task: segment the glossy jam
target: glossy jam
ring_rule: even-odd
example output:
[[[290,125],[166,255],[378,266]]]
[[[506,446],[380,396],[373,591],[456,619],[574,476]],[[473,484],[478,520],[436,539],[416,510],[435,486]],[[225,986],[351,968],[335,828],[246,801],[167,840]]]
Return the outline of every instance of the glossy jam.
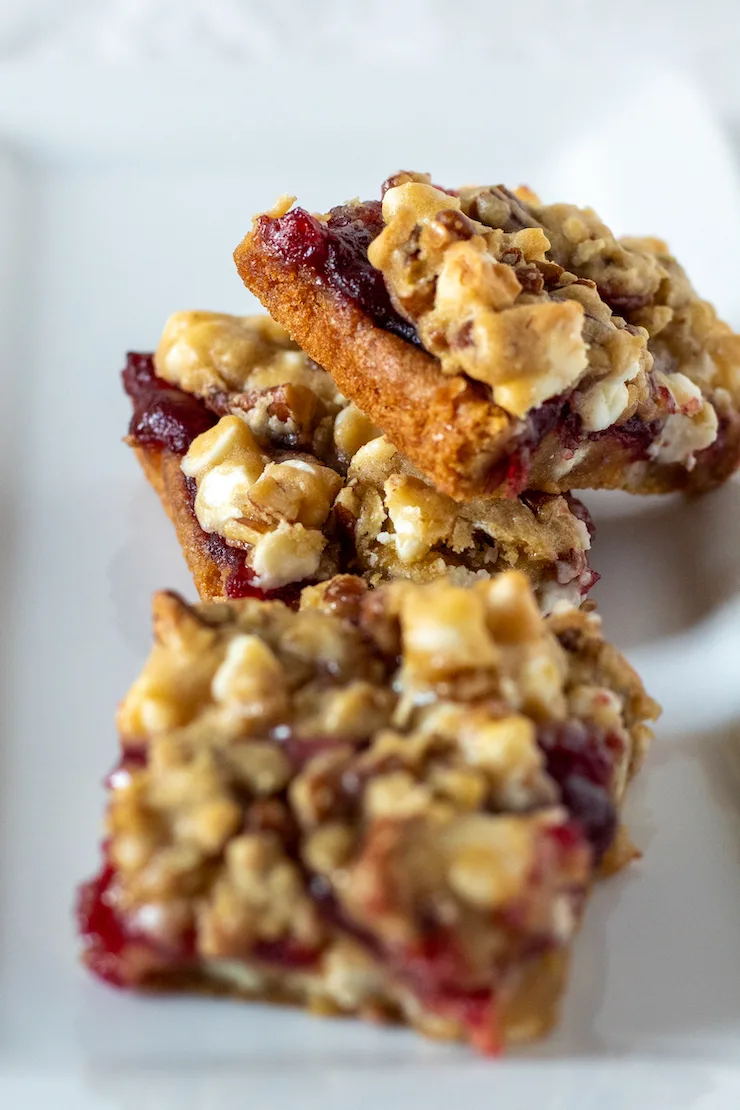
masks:
[[[627,452],[633,461],[642,461],[649,457],[649,449],[660,431],[661,422],[646,423],[636,415],[619,425],[613,425],[603,430],[584,435],[579,416],[572,411],[567,397],[559,396],[545,402],[527,415],[522,431],[517,434],[506,454],[492,470],[489,479],[490,490],[500,489],[509,497],[516,497],[527,488],[534,453],[548,434],[555,433],[566,458],[585,443],[608,441],[618,450]]]
[[[320,951],[301,944],[293,938],[288,937],[280,940],[269,942],[258,942],[252,949],[250,958],[256,960],[289,969],[296,969],[309,967],[317,962]]]
[[[568,436],[566,421],[570,410],[564,396],[557,396],[544,403],[529,413],[521,429],[515,436],[505,454],[491,470],[488,480],[489,489],[500,491],[507,497],[514,498],[527,489],[532,458],[536,450],[547,435],[559,427],[561,440],[564,435]]]
[[[224,591],[228,599],[238,599],[252,597],[264,600],[279,600],[297,610],[300,600],[300,593],[303,588],[311,583],[306,580],[271,590],[265,590],[254,584],[255,572],[245,564],[246,554],[245,550],[231,546],[217,533],[207,533],[201,530],[210,557],[221,567],[228,570]],[[187,477],[184,481],[194,519],[197,523],[194,506],[197,488],[194,479]]]
[[[621,424],[614,425],[600,432],[594,432],[589,435],[588,439],[595,442],[606,439],[622,449],[629,452],[635,460],[645,460],[648,456],[648,450],[659,433],[661,422],[646,423],[636,415]]]
[[[576,721],[543,725],[538,730],[538,742],[545,756],[547,772],[559,786],[563,803],[580,826],[592,846],[595,862],[599,862],[612,842],[617,826],[617,814],[610,792],[614,772],[615,756],[621,747],[621,740],[606,734],[597,726]]]
[[[139,446],[155,449],[166,449],[178,454],[185,454],[194,439],[215,424],[217,419],[200,400],[169,384],[156,376],[152,355],[129,353],[122,377],[124,388],[132,401],[134,410],[129,427],[129,435]]]
[[[135,986],[137,981],[131,956],[136,950],[151,952],[155,958],[150,962],[163,970],[197,966],[193,936],[186,937],[177,948],[159,951],[158,946],[147,937],[130,930],[110,904],[110,893],[116,877],[114,868],[106,863],[98,876],[79,888],[76,913],[79,932],[85,946],[85,963],[92,973],[109,984],[118,987]],[[319,953],[289,937],[272,942],[259,942],[251,950],[251,958],[290,969],[307,967],[315,963]]]
[[[85,945],[85,961],[90,970],[97,976],[112,985],[121,987],[128,984],[124,969],[124,954],[133,939],[110,903],[110,891],[115,878],[115,870],[107,863],[96,877],[79,888],[76,909],[78,929]]]
[[[495,1000],[490,987],[464,986],[467,970],[465,962],[458,950],[454,934],[444,927],[436,926],[418,941],[404,950],[398,964],[397,975],[406,983],[425,1006],[446,1018],[458,1022],[465,1030],[470,1043],[484,1054],[495,1055],[501,1051],[502,1045],[496,1019]]]
[[[420,345],[415,327],[399,315],[393,307],[382,274],[370,264],[367,255],[369,245],[384,227],[380,201],[371,201],[360,204],[343,206],[332,209],[326,222],[321,221],[301,208],[295,208],[279,218],[260,217],[259,224],[263,240],[288,265],[294,268],[308,267],[330,286],[349,298],[380,327],[415,345]]]
[[[129,773],[141,769],[147,765],[148,759],[148,744],[144,742],[134,744],[128,743],[124,749],[118,762],[111,772],[105,777],[104,784],[108,789],[113,788],[119,780],[121,773]]]
[[[243,563],[244,552],[240,552],[242,565],[232,571],[227,579],[225,589],[226,596],[231,599],[237,599],[251,597],[269,601],[280,601],[296,611],[299,607],[301,590],[310,583],[306,581],[288,584],[282,587],[270,590],[265,590],[254,584],[254,572]]]

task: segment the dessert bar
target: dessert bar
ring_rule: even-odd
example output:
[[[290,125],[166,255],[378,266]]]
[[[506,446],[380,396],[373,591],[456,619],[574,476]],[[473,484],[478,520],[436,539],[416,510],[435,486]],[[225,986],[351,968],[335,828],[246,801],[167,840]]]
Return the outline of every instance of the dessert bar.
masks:
[[[484,496],[514,496],[530,488],[552,493],[585,488],[621,488],[632,492],[703,491],[725,480],[740,461],[740,339],[696,293],[664,243],[654,239],[617,239],[592,211],[562,204],[544,205],[526,188],[512,193],[502,186],[441,189],[424,174],[398,173],[384,184],[382,201],[353,202],[313,216],[287,197],[259,218],[234,254],[244,283],[301,346],[330,373],[344,395],[356,403],[439,490],[461,501]]]
[[[509,501],[482,498],[461,506],[435,489],[353,404],[341,397],[328,374],[302,353],[280,327],[264,316],[243,318],[206,312],[179,312],[169,319],[156,355],[130,354],[122,380],[134,406],[128,438],[172,520],[202,599],[255,596],[297,601],[300,585],[324,580],[343,570],[361,573],[374,583],[393,578],[429,579],[449,571],[459,584],[514,567],[527,571],[546,610],[561,602],[580,604],[596,578],[587,561],[592,529],[586,510],[575,498],[533,494]]]
[[[597,615],[573,608],[543,619],[525,574],[508,571],[466,589],[440,579],[425,585],[399,581],[372,590],[358,577],[340,576],[305,590],[300,609],[255,599],[190,606],[171,593],[158,594],[154,606],[155,647],[119,710],[122,757],[111,777],[101,873],[80,891],[78,913],[87,966],[101,978],[120,987],[198,990],[297,1004],[314,1012],[407,1022],[429,1036],[467,1040],[485,1053],[539,1035],[555,1020],[569,952],[597,866],[616,866],[630,855],[617,831],[624,787],[642,759],[657,709],[624,659],[603,640]]]

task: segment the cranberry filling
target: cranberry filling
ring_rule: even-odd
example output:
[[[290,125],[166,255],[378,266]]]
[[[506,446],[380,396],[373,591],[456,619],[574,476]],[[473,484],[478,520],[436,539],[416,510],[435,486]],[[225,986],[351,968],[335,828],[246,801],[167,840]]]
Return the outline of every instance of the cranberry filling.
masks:
[[[94,974],[109,984],[119,987],[131,986],[146,977],[147,973],[174,964],[192,960],[194,953],[194,936],[192,932],[181,938],[176,948],[164,950],[144,934],[130,928],[115,910],[110,892],[116,877],[115,867],[105,861],[99,875],[79,887],[75,910],[78,928],[85,946],[85,963]],[[139,960],[139,955],[147,957]]]
[[[738,427],[740,419],[736,414],[731,415],[718,409],[718,429],[716,438],[714,442],[696,455],[696,464],[707,474],[711,474],[714,480],[713,484],[723,480],[732,474],[737,464],[737,447],[730,447],[731,440],[738,438]],[[711,401],[716,404],[714,398],[710,397]]]
[[[583,830],[593,849],[595,863],[599,862],[612,842],[617,826],[617,813],[610,794],[610,787],[614,771],[615,756],[622,745],[618,737],[607,734],[596,724],[571,721],[563,723],[542,724],[538,731],[538,742],[545,756],[547,772],[560,787],[562,801]]]
[[[144,353],[128,352],[126,358],[126,365],[121,374],[124,390],[135,404],[143,394],[148,394],[155,390],[167,391],[172,388],[170,384],[157,376],[155,371],[152,353]]]
[[[86,946],[86,963],[93,973],[108,983],[118,986],[125,986],[120,957],[130,939],[118,916],[105,899],[115,876],[114,868],[107,864],[97,877],[79,887],[76,909],[78,928]]]
[[[301,590],[311,583],[306,580],[270,590],[266,590],[254,584],[255,572],[245,565],[246,552],[242,549],[231,546],[217,533],[207,533],[201,529],[209,555],[221,567],[230,568],[225,587],[226,596],[231,599],[238,599],[252,597],[264,600],[280,600],[295,610],[299,607]],[[187,476],[184,480],[193,517],[197,524],[194,506],[197,487],[194,479]]]
[[[301,944],[293,938],[289,937],[283,939],[269,942],[265,941],[256,943],[251,951],[251,958],[290,969],[304,968],[315,964],[320,953],[316,950]]]
[[[129,434],[134,441],[143,447],[169,450],[177,454],[184,454],[194,439],[215,424],[217,418],[209,412],[200,400],[169,384],[156,376],[152,355],[128,353],[126,367],[122,373],[123,387],[133,402],[134,410],[129,427]]]
[[[424,1005],[442,1015],[458,1021],[467,1031],[472,1044],[482,1052],[497,1053],[502,1047],[496,1030],[493,994],[489,988],[463,988],[459,984],[465,970],[448,932],[433,926],[420,942],[395,954],[386,952],[377,937],[352,920],[338,902],[328,882],[321,875],[309,876],[308,890],[327,924],[352,937],[379,961],[391,965],[397,978],[403,980]]]
[[[148,745],[144,742],[138,743],[127,743],[117,764],[105,778],[104,784],[107,789],[115,787],[117,776],[122,772],[129,772],[140,769],[146,766],[148,761]]]
[[[490,490],[501,489],[506,497],[514,498],[527,489],[532,457],[544,438],[558,427],[561,441],[569,441],[571,437],[570,421],[570,409],[564,395],[557,395],[531,411],[503,457],[492,467],[488,480]]]
[[[617,424],[598,432],[591,432],[587,438],[592,441],[598,441],[606,439],[623,449],[631,452],[636,460],[641,460],[647,458],[648,450],[654,441],[660,430],[661,422],[657,421],[646,423],[635,414],[622,424]]]
[[[584,443],[606,441],[627,452],[636,461],[647,459],[649,449],[660,431],[661,421],[646,423],[635,414],[622,424],[612,425],[604,430],[583,434],[580,416],[571,410],[568,395],[560,395],[545,402],[527,415],[522,431],[515,436],[509,450],[492,468],[489,477],[489,486],[492,490],[502,488],[505,496],[515,498],[527,488],[533,455],[547,435],[555,431],[565,458],[570,457]]]
[[[447,929],[435,925],[419,942],[405,948],[394,963],[397,976],[403,980],[426,1007],[461,1024],[466,1030],[471,1043],[480,1051],[489,1054],[496,1054],[501,1051],[502,1045],[496,1022],[494,995],[489,987],[467,987],[460,984],[465,975],[465,964],[457,950],[454,939]]]
[[[241,560],[240,565],[234,568],[227,579],[225,588],[226,596],[231,599],[236,599],[252,597],[264,600],[278,600],[295,610],[299,609],[301,590],[310,583],[306,580],[269,590],[265,590],[253,584],[255,575],[253,570],[244,564],[244,552],[240,552]]]
[[[110,890],[117,874],[111,863],[106,863],[97,877],[79,887],[76,909],[78,928],[85,945],[85,963],[96,976],[113,986],[122,987],[133,985],[137,980],[136,969],[130,958],[135,948],[159,954],[158,945],[147,936],[130,929],[116,912],[110,902]],[[272,942],[259,942],[252,948],[251,956],[258,960],[289,968],[301,968],[315,964],[318,952],[289,937]],[[197,966],[193,933],[184,938],[178,949],[161,953],[161,966],[184,965]],[[153,970],[152,963],[147,961],[146,970]]]
[[[279,725],[273,730],[272,738],[280,744],[295,769],[300,769],[315,756],[348,744],[357,749],[360,745],[355,740],[337,735],[301,736],[295,734],[289,725]]]
[[[397,313],[393,306],[382,274],[371,265],[367,256],[368,247],[384,227],[380,201],[369,201],[361,204],[342,206],[332,209],[326,222],[320,221],[301,208],[293,209],[280,218],[259,217],[260,231],[265,242],[292,268],[309,267],[320,278],[352,301],[380,327],[415,345],[420,346],[415,327]]]

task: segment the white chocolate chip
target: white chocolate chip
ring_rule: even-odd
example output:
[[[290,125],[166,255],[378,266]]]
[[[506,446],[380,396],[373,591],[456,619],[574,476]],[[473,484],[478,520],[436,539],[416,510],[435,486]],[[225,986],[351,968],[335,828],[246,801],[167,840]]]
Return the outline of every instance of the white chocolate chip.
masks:
[[[194,504],[195,514],[202,529],[207,532],[222,532],[227,522],[237,520],[243,517],[252,484],[249,473],[243,465],[224,463],[212,468],[203,475],[198,486]]]
[[[390,189],[385,194],[382,204],[383,218],[387,225],[405,210],[411,211],[417,224],[432,221],[443,210],[459,210],[461,206],[460,199],[426,184],[412,181]],[[368,254],[372,263],[372,243]]]
[[[372,421],[353,404],[349,403],[338,414],[334,423],[334,440],[338,452],[344,459],[352,459],[365,444],[378,437],[380,433]]]
[[[243,634],[233,638],[227,648],[224,658],[211,683],[211,691],[214,701],[226,706],[244,716],[265,716],[265,707],[286,698],[285,674],[279,661],[262,639],[255,635]]]
[[[573,407],[581,418],[584,431],[590,432],[603,430],[615,424],[628,405],[629,395],[627,384],[635,378],[641,369],[640,362],[636,360],[620,373],[613,373],[601,379],[582,392],[576,392],[572,401]]]
[[[237,463],[244,466],[249,474],[252,482],[261,474],[266,462],[250,430],[245,423],[236,416],[229,415],[220,419],[216,425],[194,439],[180,466],[184,474],[197,480],[214,467],[225,462]]]
[[[305,528],[302,524],[290,524],[282,520],[276,529],[261,536],[255,544],[251,554],[251,564],[254,571],[256,584],[266,589],[272,589],[313,577],[317,572],[326,540],[320,531]]]
[[[662,464],[681,463],[689,469],[693,469],[695,453],[708,447],[717,439],[718,421],[716,410],[703,396],[698,386],[681,373],[655,375],[669,391],[680,411],[668,416],[659,436],[650,448],[650,457]]]
[[[403,563],[412,563],[428,553],[432,546],[447,536],[452,529],[456,514],[454,503],[418,478],[396,474],[385,482],[385,506],[395,530],[395,545],[398,556]]]

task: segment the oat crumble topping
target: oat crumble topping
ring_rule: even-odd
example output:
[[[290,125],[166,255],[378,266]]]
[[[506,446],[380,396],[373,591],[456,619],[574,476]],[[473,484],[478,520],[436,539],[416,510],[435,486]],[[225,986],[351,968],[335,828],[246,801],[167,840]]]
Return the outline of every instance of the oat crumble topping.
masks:
[[[181,311],[173,314],[166,323],[155,357],[156,372],[162,379],[202,399],[218,416],[236,412],[258,439],[307,450],[333,462],[343,449],[333,444],[334,421],[347,405],[328,374],[309,359],[278,324],[264,314],[244,317],[201,311]]]
[[[647,351],[647,335],[639,329],[631,329],[603,303],[593,282],[578,278],[549,259],[550,242],[541,226],[529,226],[508,232],[485,224],[468,213],[485,211],[476,201],[474,189],[458,197],[435,189],[423,175],[413,175],[414,179],[388,189],[383,200],[384,229],[368,250],[370,262],[383,273],[397,309],[415,322],[424,346],[437,357],[446,374],[464,373],[491,386],[494,402],[516,417],[587,379],[593,383],[584,391],[580,413],[586,430],[598,430],[615,420],[627,406],[630,382],[635,396],[643,389],[653,362]],[[617,398],[622,403],[613,418]]]
[[[108,979],[131,986],[168,973],[197,975],[243,993],[293,999],[319,1011],[401,1016],[425,1032],[467,1037],[484,1049],[540,1031],[552,1019],[552,1005],[538,1004],[515,1020],[512,1015],[534,947],[545,961],[536,968],[557,996],[561,979],[549,965],[574,937],[600,841],[592,807],[579,810],[572,776],[598,794],[602,808],[617,805],[628,773],[643,750],[656,709],[625,662],[601,638],[598,618],[578,611],[543,620],[525,575],[512,571],[467,590],[441,580],[422,587],[400,581],[374,591],[349,575],[306,590],[299,613],[277,602],[246,601],[190,607],[173,594],[157,594],[154,612],[156,641],[149,660],[119,710],[124,760],[111,780],[105,877],[84,892],[81,912],[90,966]],[[573,767],[595,766],[593,785],[561,766],[574,742]],[[94,901],[103,882],[105,903]]]

